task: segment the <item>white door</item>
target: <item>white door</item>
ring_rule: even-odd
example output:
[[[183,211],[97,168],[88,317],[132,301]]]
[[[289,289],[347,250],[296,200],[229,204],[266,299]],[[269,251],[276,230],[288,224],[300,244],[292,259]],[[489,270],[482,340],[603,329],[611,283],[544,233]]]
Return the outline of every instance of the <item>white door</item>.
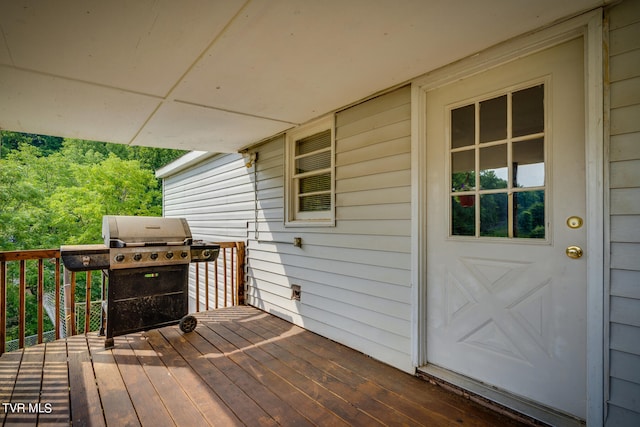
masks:
[[[586,264],[589,250],[586,246],[585,203],[583,39],[577,39],[431,91],[427,95],[427,358],[430,363],[581,418],[586,417]]]

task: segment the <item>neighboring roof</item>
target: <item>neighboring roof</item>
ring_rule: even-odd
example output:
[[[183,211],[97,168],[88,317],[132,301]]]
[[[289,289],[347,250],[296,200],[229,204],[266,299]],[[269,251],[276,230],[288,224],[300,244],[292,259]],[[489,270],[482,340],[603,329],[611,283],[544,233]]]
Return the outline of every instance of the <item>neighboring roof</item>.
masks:
[[[218,152],[232,152],[334,110],[513,37],[603,4],[608,0],[478,0],[456,1],[434,0],[227,0],[223,1],[79,0],[40,1],[14,0],[0,2],[0,129],[128,144]]]
[[[206,160],[220,153],[218,153],[199,151],[192,151],[171,162],[157,170],[155,174],[157,178],[166,178],[190,167]]]

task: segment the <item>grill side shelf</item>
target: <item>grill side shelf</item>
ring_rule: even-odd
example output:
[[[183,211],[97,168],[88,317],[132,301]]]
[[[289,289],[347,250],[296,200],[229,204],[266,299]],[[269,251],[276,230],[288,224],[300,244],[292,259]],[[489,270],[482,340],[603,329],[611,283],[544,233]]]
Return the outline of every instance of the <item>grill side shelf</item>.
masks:
[[[61,246],[60,253],[65,268],[71,271],[83,271],[108,269],[110,264],[109,255],[109,250],[105,245],[98,244],[94,245],[71,245]]]

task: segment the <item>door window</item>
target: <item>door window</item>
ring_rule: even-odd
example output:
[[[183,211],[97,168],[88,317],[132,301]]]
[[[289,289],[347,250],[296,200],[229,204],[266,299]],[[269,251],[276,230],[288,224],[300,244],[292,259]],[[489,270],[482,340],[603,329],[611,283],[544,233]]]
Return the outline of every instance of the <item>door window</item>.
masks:
[[[449,146],[450,172],[450,235],[456,236],[542,239],[546,238],[545,179],[545,84],[538,84],[533,86],[511,91],[489,99],[485,99],[452,108],[449,115],[450,125]]]

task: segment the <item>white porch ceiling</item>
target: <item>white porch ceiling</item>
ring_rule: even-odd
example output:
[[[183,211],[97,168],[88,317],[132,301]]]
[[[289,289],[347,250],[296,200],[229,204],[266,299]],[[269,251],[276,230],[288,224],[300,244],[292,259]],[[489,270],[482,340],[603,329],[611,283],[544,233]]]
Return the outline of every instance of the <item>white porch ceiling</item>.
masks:
[[[608,0],[179,0],[60,0],[54,1],[0,0],[0,129],[137,145],[217,152],[231,152],[518,35],[601,5]]]

